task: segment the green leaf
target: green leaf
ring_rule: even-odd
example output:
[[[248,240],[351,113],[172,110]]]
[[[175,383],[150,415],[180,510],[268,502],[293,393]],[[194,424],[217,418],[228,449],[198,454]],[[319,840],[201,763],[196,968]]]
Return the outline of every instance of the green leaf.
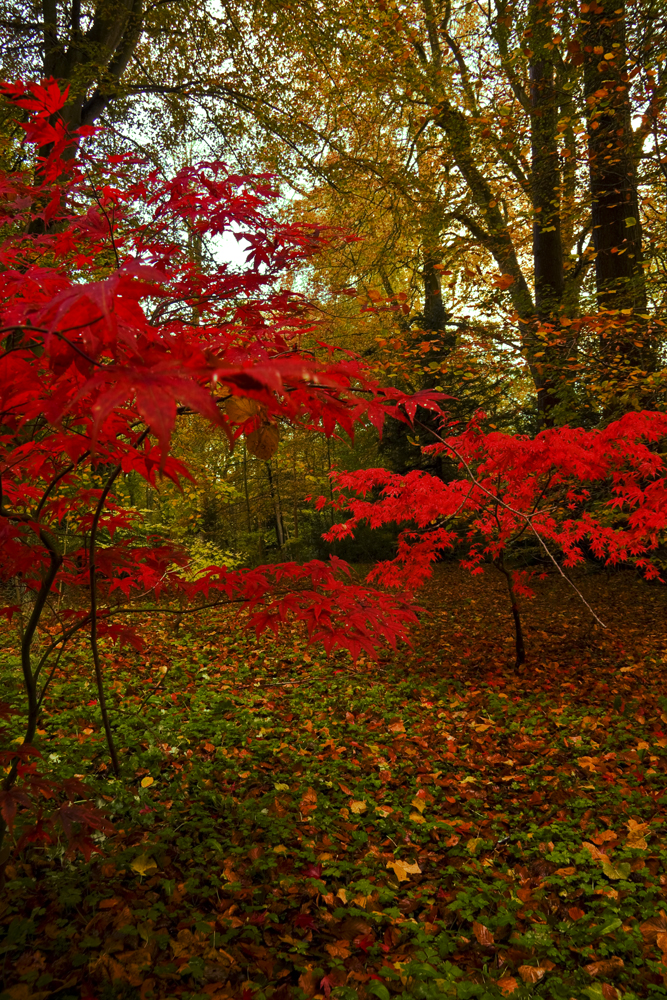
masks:
[[[624,220],[627,228],[629,228],[636,225],[637,224],[637,220],[633,217],[628,217]]]
[[[371,980],[366,986],[366,992],[371,994],[379,998],[379,1000],[390,1000],[390,994],[386,986],[376,980]]]
[[[626,879],[629,875],[631,871],[631,865],[628,863],[622,863],[615,866],[609,859],[602,862],[602,870],[607,877],[614,880],[622,879]]]

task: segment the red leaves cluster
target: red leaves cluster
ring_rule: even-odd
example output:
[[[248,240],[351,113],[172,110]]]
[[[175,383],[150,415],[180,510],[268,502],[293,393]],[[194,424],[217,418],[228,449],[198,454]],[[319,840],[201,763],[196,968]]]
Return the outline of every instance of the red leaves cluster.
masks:
[[[447,482],[417,470],[402,476],[378,468],[336,475],[339,508],[349,512],[352,517],[331,529],[330,538],[346,537],[363,521],[374,527],[390,523],[408,525],[399,537],[397,557],[376,567],[372,576],[386,585],[415,587],[430,575],[432,565],[442,551],[465,543],[464,565],[474,573],[481,572],[484,561],[499,561],[518,537],[530,534],[546,559],[557,556],[568,568],[582,561],[587,553],[606,563],[632,562],[650,579],[659,577],[659,568],[650,560],[667,522],[667,496],[664,460],[656,445],[667,433],[667,415],[647,411],[630,413],[600,430],[564,427],[548,429],[533,438],[483,432],[475,420],[459,435],[442,438],[424,450],[447,456],[457,464],[461,476]],[[527,573],[514,572],[514,584],[518,593],[531,596]]]
[[[339,429],[351,435],[360,419],[381,427],[387,413],[402,416],[403,394],[375,387],[357,356],[330,351],[325,363],[303,347],[318,332],[313,310],[301,295],[277,287],[284,270],[309,257],[323,242],[321,231],[277,222],[267,206],[273,195],[267,176],[240,177],[216,162],[188,166],[167,181],[155,171],[127,179],[125,156],[99,163],[81,147],[82,132],[72,138],[57,115],[66,98],[54,83],[5,85],[3,95],[31,113],[26,139],[38,146],[34,180],[19,172],[0,175],[0,334],[5,339],[0,358],[0,579],[20,577],[28,589],[38,592],[50,567],[58,562],[56,586],[69,595],[88,587],[93,560],[100,599],[95,615],[99,635],[131,633],[112,616],[120,601],[135,597],[177,595],[185,601],[231,599],[255,608],[255,627],[275,627],[290,614],[306,621],[312,638],[358,651],[403,636],[405,619],[395,601],[344,581],[343,566],[316,563],[243,573],[215,567],[194,585],[181,572],[187,555],[163,538],[147,545],[137,532],[136,515],[114,491],[115,476],[132,473],[153,485],[161,474],[177,483],[190,472],[170,452],[170,439],[178,413],[197,413],[224,429],[231,443],[258,427],[290,422],[330,435]],[[247,268],[238,270],[223,262],[199,266],[191,255],[192,237],[213,238],[231,232],[247,247]],[[61,613],[65,633],[89,626],[91,614],[75,599]],[[229,419],[225,405],[230,396],[243,396],[256,405],[241,424]],[[91,535],[102,540],[92,561]]]

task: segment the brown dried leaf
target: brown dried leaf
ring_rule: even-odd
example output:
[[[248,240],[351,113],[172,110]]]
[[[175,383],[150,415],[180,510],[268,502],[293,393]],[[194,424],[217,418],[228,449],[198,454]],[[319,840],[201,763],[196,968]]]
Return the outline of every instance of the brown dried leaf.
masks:
[[[645,942],[648,943],[656,943],[658,936],[667,932],[667,915],[664,910],[661,910],[659,916],[648,919],[640,925],[640,931]]]
[[[230,422],[238,424],[245,423],[257,414],[260,408],[259,403],[254,400],[240,396],[230,396],[225,403],[225,408],[226,414]]]
[[[312,812],[317,808],[317,794],[311,786],[304,794],[300,803],[299,808],[302,815],[307,815]]]
[[[279,432],[277,427],[272,424],[264,423],[247,435],[246,440],[248,451],[258,459],[268,461],[277,452],[279,444]]]
[[[474,921],[472,927],[474,936],[481,945],[488,946],[494,944],[494,935],[491,930],[480,922]]]
[[[518,972],[523,982],[527,984],[533,984],[539,982],[544,976],[548,970],[543,966],[539,966],[535,967],[526,965],[519,966]]]
[[[593,860],[601,862],[609,861],[608,857],[604,852],[600,851],[596,845],[590,842],[584,841],[581,846],[590,853]]]
[[[626,825],[628,829],[628,835],[626,843],[627,847],[645,851],[648,847],[646,839],[646,834],[650,828],[650,824],[646,823],[640,823],[631,818]]]
[[[325,945],[325,950],[334,958],[346,959],[351,955],[350,945],[350,941],[342,939],[331,944]]]
[[[612,958],[598,961],[584,966],[585,971],[592,977],[600,976],[609,977],[618,974],[624,967],[624,962],[620,957],[614,956]]]

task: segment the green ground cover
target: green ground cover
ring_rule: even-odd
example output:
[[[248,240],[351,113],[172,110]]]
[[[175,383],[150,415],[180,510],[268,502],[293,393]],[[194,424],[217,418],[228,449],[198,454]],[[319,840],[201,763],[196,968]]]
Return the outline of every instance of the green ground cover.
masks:
[[[667,997],[667,784],[667,700],[659,620],[661,596],[645,589],[644,613],[626,600],[628,622],[606,636],[583,620],[576,625],[567,597],[547,596],[551,616],[523,675],[512,673],[504,640],[507,616],[500,593],[485,583],[458,581],[456,603],[438,604],[436,590],[415,647],[374,664],[340,655],[327,659],[295,633],[256,641],[228,611],[179,628],[154,620],[144,654],[108,652],[107,669],[123,772],[112,780],[85,651],[66,661],[45,705],[38,744],[47,770],[85,776],[116,828],[89,860],[67,856],[65,844],[29,846],[6,866],[0,911],[3,1000],[201,998],[460,998],[541,997],[561,1000]],[[16,698],[16,663],[10,650],[3,661],[1,698]],[[625,586],[596,583],[601,601],[616,609]],[[20,738],[20,716],[10,719],[10,737]]]

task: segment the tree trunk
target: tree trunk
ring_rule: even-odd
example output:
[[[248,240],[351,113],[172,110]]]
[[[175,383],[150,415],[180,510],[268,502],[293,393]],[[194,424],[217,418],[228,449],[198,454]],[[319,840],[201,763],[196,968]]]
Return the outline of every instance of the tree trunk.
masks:
[[[266,465],[269,483],[270,493],[274,509],[274,519],[278,544],[281,549],[284,547],[284,535],[279,497],[277,491],[276,485],[274,483],[270,461],[266,461]]]
[[[501,558],[496,564],[505,577],[508,589],[510,600],[510,606],[512,614],[515,631],[515,668],[517,669],[525,663],[526,656],[525,651],[525,646],[518,602],[514,588],[510,571],[509,572]]]
[[[600,309],[631,310],[636,314],[646,313],[647,305],[645,279],[642,264],[642,245],[627,68],[625,5],[623,0],[593,0],[582,20],[584,71],[584,89],[587,108],[588,152],[597,302]],[[626,327],[618,326],[616,336],[603,338],[602,353],[605,358],[620,356],[621,360],[648,368],[655,367],[655,357],[650,345],[636,347],[640,336],[635,323],[629,322]]]
[[[550,7],[542,0],[533,1],[530,8],[531,48],[533,53],[530,65],[531,171],[531,190],[533,214],[533,251],[535,308],[539,322],[553,327],[557,337],[564,290],[563,250],[561,237],[560,178],[557,137],[558,105],[553,60],[554,49]],[[543,360],[537,362],[542,374],[538,406],[546,423],[551,423],[551,414],[559,402],[558,386],[562,378],[562,349],[546,340]]]

